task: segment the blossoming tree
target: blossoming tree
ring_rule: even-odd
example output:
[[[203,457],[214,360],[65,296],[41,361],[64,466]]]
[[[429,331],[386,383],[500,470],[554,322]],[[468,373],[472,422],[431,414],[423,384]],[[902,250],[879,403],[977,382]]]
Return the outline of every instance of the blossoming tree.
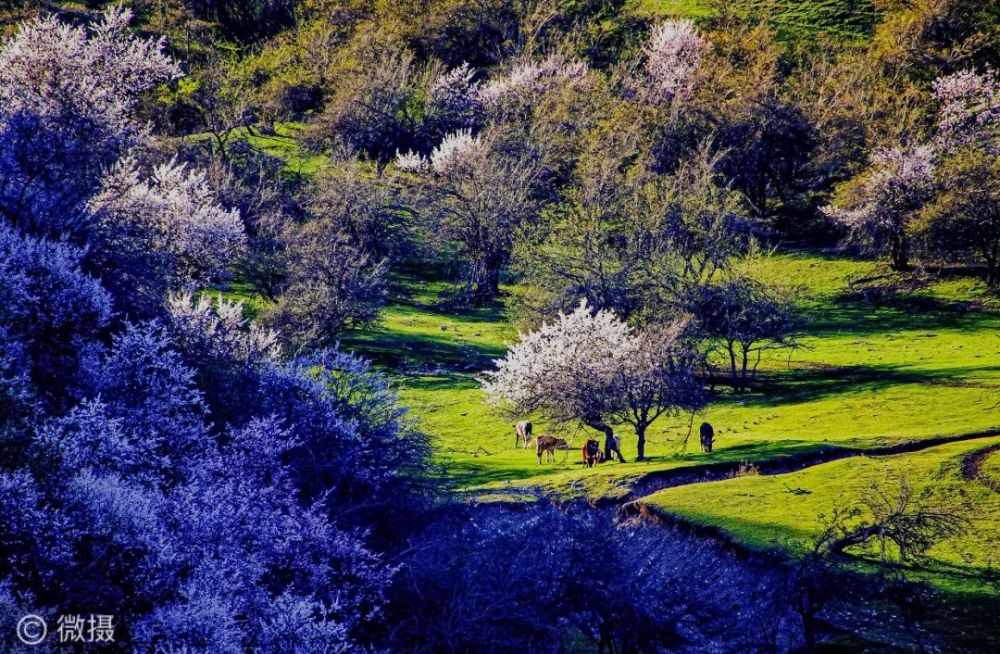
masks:
[[[172,162],[156,167],[151,177],[143,179],[134,160],[126,157],[105,176],[100,191],[88,202],[96,227],[92,240],[93,259],[120,306],[140,315],[156,313],[162,306],[167,291],[173,289],[192,289],[201,285],[226,280],[229,265],[245,247],[246,237],[239,212],[222,207],[216,200],[203,172]]]
[[[611,437],[613,432],[608,421],[633,425],[637,435],[637,455],[640,461],[645,458],[645,437],[649,425],[661,415],[697,408],[701,401],[701,391],[693,373],[693,355],[683,342],[686,320],[639,330],[634,329],[609,310],[594,311],[584,300],[571,314],[560,313],[556,320],[522,336],[518,343],[510,347],[504,358],[497,360],[497,369],[483,374],[482,385],[491,402],[517,415],[539,414],[558,422],[578,421]]]
[[[927,145],[911,148],[896,148],[879,150],[873,153],[869,170],[841,188],[836,202],[822,210],[828,217],[847,228],[848,234],[847,240],[857,244],[865,250],[888,253],[893,270],[902,270],[908,268],[910,247],[908,226],[914,216],[929,198],[933,190],[933,149]]]
[[[983,145],[995,147],[1000,137],[1000,75],[988,67],[982,74],[966,70],[939,78],[933,84],[934,99],[939,103],[936,144],[941,150],[951,150],[970,145]]]
[[[76,233],[85,217],[85,201],[95,190],[104,171],[147,135],[148,129],[135,115],[142,94],[181,74],[178,66],[163,50],[163,41],[140,38],[127,32],[131,14],[127,9],[113,7],[91,28],[75,27],[50,16],[25,23],[0,49],[0,170],[0,213],[16,225],[31,232],[46,235]]]
[[[703,45],[703,40],[693,22],[689,20],[669,20],[658,24],[653,29],[644,50],[646,57],[646,71],[656,87],[665,99],[683,97],[690,93],[694,76],[701,64]]]

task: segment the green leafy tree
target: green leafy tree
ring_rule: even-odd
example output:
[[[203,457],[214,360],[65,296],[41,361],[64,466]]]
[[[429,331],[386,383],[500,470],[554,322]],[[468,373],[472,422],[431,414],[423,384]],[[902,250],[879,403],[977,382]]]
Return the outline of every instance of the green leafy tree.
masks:
[[[920,215],[915,226],[919,238],[924,248],[933,254],[954,262],[985,266],[987,284],[994,290],[1000,288],[1000,182],[1000,157],[983,148],[972,147],[960,151],[943,162],[936,175],[940,191]]]

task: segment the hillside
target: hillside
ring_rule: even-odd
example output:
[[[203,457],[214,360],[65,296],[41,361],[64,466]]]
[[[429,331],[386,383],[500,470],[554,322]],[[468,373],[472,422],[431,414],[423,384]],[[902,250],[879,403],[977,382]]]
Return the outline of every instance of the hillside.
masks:
[[[19,0],[0,5],[0,652],[108,651],[123,654],[304,654],[354,652],[602,654],[996,652],[1000,576],[1000,3],[971,0],[140,0],[130,5]]]

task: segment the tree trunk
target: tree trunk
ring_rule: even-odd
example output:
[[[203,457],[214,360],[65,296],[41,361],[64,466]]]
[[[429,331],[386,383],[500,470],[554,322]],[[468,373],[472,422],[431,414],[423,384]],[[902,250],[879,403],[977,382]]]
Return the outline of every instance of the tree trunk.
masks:
[[[741,391],[745,391],[749,389],[748,376],[748,354],[746,346],[742,346],[742,356],[741,379]]]
[[[737,360],[733,342],[728,342],[728,350],[730,358],[731,368],[731,378],[734,391],[738,393],[741,390],[738,377]]]
[[[643,423],[636,424],[637,442],[637,461],[644,461],[645,457],[644,453],[646,438],[646,433],[647,425]]]
[[[502,269],[504,264],[503,256],[486,256],[473,266],[472,275],[467,286],[467,291],[470,301],[476,306],[482,306],[488,304],[498,297]]]
[[[1000,254],[996,253],[997,248],[990,248],[985,254],[984,258],[986,262],[987,270],[987,277],[986,281],[987,285],[990,289],[995,290],[1000,286]]]
[[[906,271],[910,269],[908,258],[908,252],[909,248],[905,235],[899,234],[893,236],[890,240],[890,268],[895,271]]]
[[[582,420],[587,426],[601,432],[605,435],[605,442],[604,446],[605,454],[605,460],[610,461],[612,457],[612,453],[617,453],[620,462],[624,463],[625,460],[615,443],[613,430],[610,426],[606,424],[600,416],[588,416]]]
[[[815,616],[810,613],[802,615],[803,629],[803,635],[806,645],[806,652],[812,654],[816,652],[817,642],[816,636],[817,632]]]

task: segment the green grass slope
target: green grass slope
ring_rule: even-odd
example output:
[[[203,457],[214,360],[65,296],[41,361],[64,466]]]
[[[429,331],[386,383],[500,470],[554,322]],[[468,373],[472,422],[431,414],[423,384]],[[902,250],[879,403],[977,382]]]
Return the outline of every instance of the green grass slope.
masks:
[[[836,507],[858,507],[860,497],[875,484],[891,493],[899,490],[899,478],[905,477],[920,502],[930,506],[967,510],[969,525],[962,535],[948,539],[933,547],[919,569],[931,573],[939,584],[960,588],[975,587],[975,576],[996,568],[1000,554],[1000,493],[978,479],[967,479],[963,473],[965,460],[976,452],[1000,443],[999,437],[943,445],[912,453],[885,457],[855,457],[815,466],[796,472],[772,476],[757,475],[671,488],[650,495],[640,500],[657,511],[681,517],[690,522],[719,529],[737,541],[758,548],[782,547],[796,554],[805,551],[823,528],[820,516],[830,516]]]
[[[782,40],[789,41],[809,40],[821,34],[840,40],[853,40],[869,35],[878,19],[874,4],[871,0],[744,0],[733,7],[741,14],[751,14],[768,20]],[[668,17],[701,20],[717,16],[716,5],[710,0],[630,0],[626,7],[631,14],[644,18]]]
[[[812,321],[802,347],[791,353],[774,353],[761,364],[761,389],[748,395],[720,394],[694,421],[709,420],[717,430],[717,449],[711,454],[696,453],[694,439],[683,449],[691,418],[662,419],[651,429],[647,463],[605,464],[594,470],[583,470],[574,451],[557,464],[537,464],[533,452],[514,449],[511,422],[488,406],[474,378],[517,337],[499,309],[450,314],[428,307],[437,289],[433,283],[416,284],[422,295],[390,306],[380,327],[348,338],[345,345],[377,360],[395,376],[403,399],[422,428],[433,437],[437,460],[463,488],[497,490],[533,487],[565,494],[621,495],[632,480],[649,472],[725,461],[760,461],[835,446],[865,449],[930,438],[982,432],[1000,427],[1000,412],[991,411],[1000,382],[1000,319],[978,282],[947,279],[916,290],[852,290],[851,282],[875,275],[875,266],[827,254],[782,254],[758,264],[755,274],[767,279],[802,286],[802,310]],[[559,426],[537,421],[536,432],[553,432],[580,445],[589,432],[574,425]],[[621,427],[625,455],[634,454],[634,434]]]

